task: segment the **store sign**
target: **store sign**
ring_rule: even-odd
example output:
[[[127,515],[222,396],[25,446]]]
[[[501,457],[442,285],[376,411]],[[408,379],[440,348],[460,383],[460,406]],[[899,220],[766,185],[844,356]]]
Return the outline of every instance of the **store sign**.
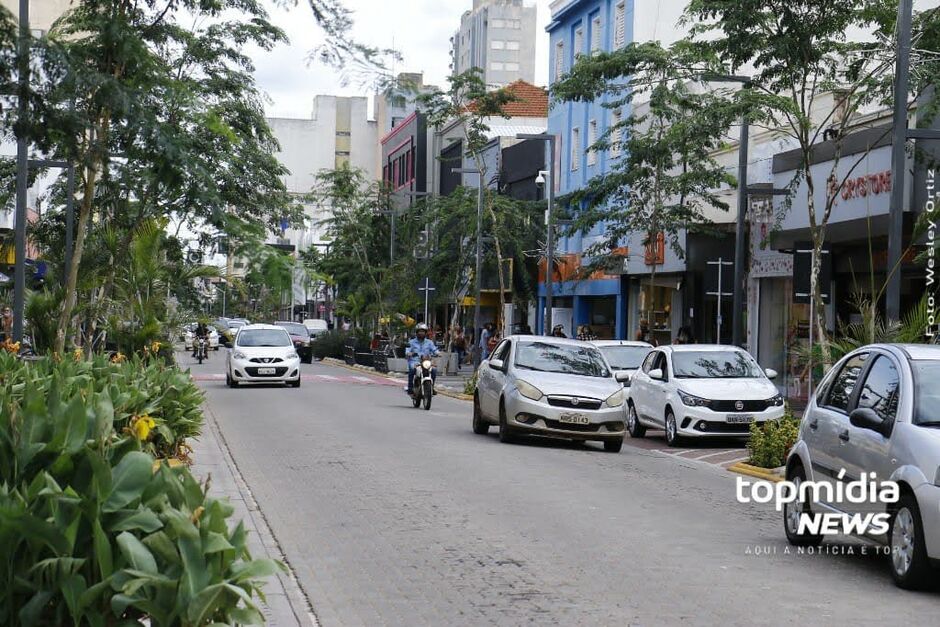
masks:
[[[833,171],[833,161],[826,161],[812,165],[810,171],[815,184],[813,201],[818,223],[822,221],[829,198],[835,197],[829,222],[835,224],[889,213],[892,187],[891,166],[891,145],[873,149],[869,152],[842,156]],[[791,200],[791,204],[780,225],[780,230],[803,229],[809,227],[808,204],[808,187],[805,178],[800,183]],[[778,188],[788,188],[797,171],[789,170],[774,174],[774,186]],[[785,198],[777,196],[774,200],[775,211],[782,211]]]

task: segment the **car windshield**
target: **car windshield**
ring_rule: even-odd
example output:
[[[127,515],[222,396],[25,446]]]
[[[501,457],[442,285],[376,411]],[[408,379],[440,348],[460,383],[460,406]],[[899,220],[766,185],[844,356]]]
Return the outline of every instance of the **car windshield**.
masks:
[[[634,370],[639,369],[643,361],[652,349],[650,347],[634,346],[604,346],[599,348],[606,358],[608,362],[614,370]]]
[[[590,347],[548,343],[550,342],[534,342],[530,343],[520,343],[517,351],[515,364],[517,368],[538,371],[607,378],[611,376],[598,350]]]
[[[246,324],[240,321],[232,320],[231,320],[227,323],[229,328],[238,328]]]
[[[277,326],[283,328],[293,335],[301,336],[305,336],[309,334],[309,332],[305,326],[299,323],[278,323]]]
[[[677,351],[673,352],[672,359],[673,370],[676,378],[757,378],[761,376],[761,370],[750,356],[742,351],[720,350],[714,351],[695,351],[687,352]]]
[[[292,342],[287,332],[281,329],[276,330],[272,329],[261,329],[253,330],[249,329],[243,331],[238,334],[237,345],[243,347],[285,347],[292,346]]]
[[[916,360],[911,362],[915,377],[915,406],[913,420],[913,424],[936,426],[940,426],[940,386],[932,385],[940,376],[940,360]]]

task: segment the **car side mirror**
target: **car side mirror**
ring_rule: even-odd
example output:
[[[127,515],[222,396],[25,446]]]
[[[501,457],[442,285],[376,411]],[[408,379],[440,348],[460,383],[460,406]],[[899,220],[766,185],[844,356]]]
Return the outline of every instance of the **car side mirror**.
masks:
[[[850,413],[850,423],[854,426],[859,428],[868,429],[883,434],[885,423],[883,419],[871,408],[857,408]]]
[[[489,367],[494,370],[503,371],[505,370],[505,364],[503,360],[499,359],[494,359],[489,361]]]
[[[226,348],[232,348],[232,342],[227,340],[223,342],[223,346]]]
[[[662,369],[654,369],[649,371],[648,375],[651,379],[663,381],[665,377]]]
[[[778,374],[776,370],[767,368],[769,369],[765,369],[765,374],[767,378],[772,380],[777,378]]]
[[[625,386],[629,386],[633,372],[631,371],[617,371],[614,376],[617,381],[625,385]]]

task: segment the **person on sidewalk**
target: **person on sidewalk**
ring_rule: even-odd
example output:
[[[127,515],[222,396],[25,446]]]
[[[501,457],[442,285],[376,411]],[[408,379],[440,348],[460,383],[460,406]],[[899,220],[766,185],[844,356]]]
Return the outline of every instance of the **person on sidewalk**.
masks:
[[[413,394],[413,390],[415,373],[415,367],[424,356],[437,357],[439,353],[434,341],[428,338],[428,326],[422,323],[417,325],[416,330],[416,337],[410,340],[406,351],[406,355],[408,359],[408,383],[406,391],[409,395]],[[432,381],[436,381],[437,370],[435,366],[432,370]]]
[[[579,330],[577,339],[581,341],[588,341],[586,342],[594,341],[598,339],[589,325],[582,325]]]
[[[456,325],[452,333],[452,346],[457,355],[457,371],[459,372],[461,364],[462,364],[465,358],[467,350],[467,341],[462,328],[460,325]]]
[[[481,361],[486,360],[489,354],[489,341],[493,331],[493,325],[487,322],[484,326],[480,336],[479,348],[481,352]]]
[[[13,317],[11,308],[5,305],[2,309],[2,318],[0,318],[0,334],[2,334],[1,340],[12,340]]]
[[[567,338],[567,336],[564,332],[563,325],[559,324],[554,326],[551,335],[554,337],[563,338]]]

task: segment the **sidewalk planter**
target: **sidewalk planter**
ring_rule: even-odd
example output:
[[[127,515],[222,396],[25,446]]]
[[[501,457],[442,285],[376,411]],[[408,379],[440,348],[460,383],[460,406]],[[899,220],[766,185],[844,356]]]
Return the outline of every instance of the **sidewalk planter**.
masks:
[[[751,465],[751,464],[740,462],[728,467],[729,471],[763,480],[774,482],[779,482],[785,480],[785,466],[769,469]]]
[[[457,365],[457,354],[453,352],[449,352],[441,351],[438,360],[438,368],[440,373],[449,374],[456,373]]]
[[[372,352],[364,352],[356,351],[354,356],[355,364],[365,366],[370,368],[374,367],[374,360]]]

